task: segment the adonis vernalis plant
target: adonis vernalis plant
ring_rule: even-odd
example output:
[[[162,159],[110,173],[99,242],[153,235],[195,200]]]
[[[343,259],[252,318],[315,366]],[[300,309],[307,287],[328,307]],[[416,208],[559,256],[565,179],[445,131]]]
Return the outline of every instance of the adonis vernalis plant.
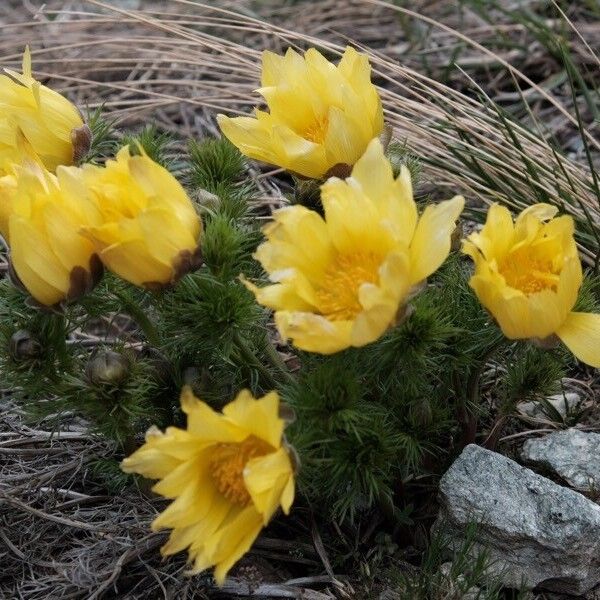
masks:
[[[570,215],[557,216],[558,208],[547,204],[536,204],[524,210],[514,221],[506,207],[495,205],[489,209],[486,222],[481,232],[473,233],[464,243],[463,250],[475,261],[475,272],[470,282],[480,301],[491,313],[508,339],[530,339],[543,344],[558,336],[580,361],[600,368],[600,314],[573,312],[583,280],[581,263],[574,237],[574,222]]]
[[[262,529],[280,507],[287,515],[294,499],[294,467],[283,437],[285,422],[279,415],[279,397],[275,391],[256,400],[247,390],[243,391],[219,413],[194,396],[190,388],[185,387],[181,396],[181,408],[187,416],[187,429],[169,427],[164,434],[157,429],[150,429],[146,435],[146,443],[122,463],[125,472],[135,472],[160,481],[153,487],[153,491],[174,501],[154,520],[153,529],[169,528],[173,530],[167,543],[161,550],[167,556],[187,549],[194,574],[215,565],[215,580],[222,585],[229,570],[248,550]]]
[[[228,117],[219,114],[218,122],[225,136],[247,156],[281,167],[296,174],[311,178],[322,178],[337,167],[345,171],[359,159],[370,141],[381,133],[384,125],[382,107],[378,92],[370,79],[371,72],[368,57],[347,47],[337,67],[314,48],[309,49],[303,57],[291,48],[282,57],[266,50],[263,54],[261,87],[258,91],[265,99],[270,112],[255,110],[255,117]]]
[[[320,188],[325,217],[302,206],[287,207],[275,213],[273,223],[265,228],[266,242],[259,247],[255,255],[275,283],[263,288],[247,283],[259,302],[275,311],[275,321],[281,335],[302,350],[330,354],[352,346],[359,347],[375,341],[390,327],[402,320],[405,303],[441,265],[450,252],[451,236],[464,205],[463,197],[458,197],[426,208],[420,218],[414,201],[409,171],[404,166],[396,179],[379,140],[374,139],[353,168],[351,177],[345,180],[332,178]]]
[[[33,79],[28,51],[23,58],[23,75],[8,71],[0,80],[0,231],[10,250],[11,282],[0,281],[0,365],[6,386],[36,417],[81,414],[95,431],[113,439],[123,471],[158,480],[152,491],[171,501],[153,522],[153,529],[171,529],[163,555],[187,551],[191,574],[213,568],[218,585],[280,511],[288,515],[298,489],[296,522],[311,512],[325,536],[329,528],[332,553],[347,521],[357,521],[368,531],[373,523],[391,535],[422,518],[424,487],[410,482],[434,481],[461,444],[489,437],[478,429],[480,375],[493,352],[503,369],[494,391],[498,405],[507,406],[524,395],[544,395],[564,374],[568,359],[551,348],[560,339],[581,361],[600,367],[600,318],[586,290],[571,219],[545,204],[532,206],[515,219],[500,205],[491,206],[484,228],[467,239],[462,249],[475,263],[452,251],[465,201],[461,196],[422,207],[401,153],[379,140],[384,128],[382,107],[367,56],[347,47],[337,66],[312,47],[304,53],[263,54],[261,92],[269,108],[250,117],[217,117],[225,138],[191,143],[189,156],[178,156],[176,173],[169,172],[168,137],[153,127],[124,138],[121,150],[111,142],[80,166],[91,138],[78,111],[69,101]],[[304,185],[321,195],[316,210],[295,204],[276,210],[260,234],[253,199],[259,188],[248,175],[243,154],[289,171],[297,200]],[[125,313],[129,327],[106,344],[96,335],[79,344],[78,334]],[[278,333],[293,361],[298,367],[292,373],[273,342]],[[95,118],[89,121],[106,143],[111,127]],[[348,561],[348,546],[336,555],[337,565]],[[99,282],[104,265],[110,273]]]

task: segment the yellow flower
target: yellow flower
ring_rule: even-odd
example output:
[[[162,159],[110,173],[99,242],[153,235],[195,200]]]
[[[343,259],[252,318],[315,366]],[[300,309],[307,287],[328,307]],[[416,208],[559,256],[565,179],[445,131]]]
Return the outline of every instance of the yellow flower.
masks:
[[[128,145],[119,151],[115,160],[108,160],[105,167],[86,165],[82,167],[85,182],[101,214],[101,225],[86,227],[84,232],[92,242],[105,266],[124,279],[136,285],[148,288],[156,288],[175,282],[188,271],[199,266],[199,253],[198,244],[201,231],[201,223],[192,203],[181,185],[167,170],[150,159],[147,155],[131,156]]]
[[[275,310],[275,320],[282,337],[289,338],[300,349],[327,354],[352,346],[363,346],[378,339],[395,321],[412,293],[441,265],[448,255],[455,223],[464,205],[463,197],[459,197],[427,207],[419,219],[413,198],[410,174],[405,167],[395,180],[390,163],[384,155],[381,143],[376,139],[369,144],[366,152],[354,166],[351,177],[344,181],[333,177],[321,187],[321,198],[325,213],[324,219],[317,213],[298,205],[281,209],[274,214],[274,221],[263,230],[268,240],[260,246],[255,255],[275,283],[261,289],[247,282],[259,303]]]
[[[225,136],[247,156],[269,163],[310,178],[322,178],[336,165],[353,165],[364,152],[369,141],[380,134],[383,128],[383,116],[381,102],[375,86],[371,83],[368,57],[347,47],[337,67],[328,61],[314,48],[309,49],[303,57],[290,48],[283,57],[265,50],[262,56],[262,87],[257,91],[264,97],[270,112],[255,110],[256,118],[246,117],[231,118],[218,114],[218,122]]]
[[[475,261],[475,272],[470,282],[481,303],[493,316],[507,338],[543,341],[556,335],[581,361],[600,368],[600,315],[572,311],[582,282],[582,269],[574,237],[574,223],[570,216],[555,216],[559,209],[547,204],[536,204],[523,211],[514,222],[508,209],[496,204],[489,209],[485,225],[480,233],[474,233],[464,242],[463,251]]]
[[[93,204],[88,201],[77,168],[59,167],[55,176],[34,163],[28,163],[22,167],[15,169],[16,188],[12,198],[12,208],[8,217],[8,236],[10,244],[11,267],[20,282],[39,303],[50,306],[62,301],[76,299],[92,288],[101,276],[102,267],[91,243],[79,233],[81,228],[97,220],[98,214]]]
[[[167,543],[161,550],[163,555],[171,555],[187,548],[193,574],[215,565],[214,577],[220,586],[231,567],[247,552],[262,529],[280,507],[288,514],[294,498],[294,477],[292,461],[283,441],[284,422],[278,415],[280,399],[274,391],[257,400],[247,391],[242,391],[236,399],[223,408],[223,414],[217,413],[195,396],[187,385],[181,394],[181,405],[188,418],[187,430],[171,427],[163,433],[154,427],[147,432],[145,444],[121,464],[124,472],[134,472],[160,481],[153,487],[153,491],[174,501],[153,522],[153,530],[168,528],[173,530]]]
[[[4,75],[0,75],[0,164],[22,162],[22,146],[18,140],[20,132],[31,146],[45,167],[54,172],[58,165],[71,165],[83,156],[89,148],[91,140],[91,133],[83,121],[78,109],[63,96],[36,81],[31,75],[31,57],[28,47],[23,56],[22,74],[6,69]]]

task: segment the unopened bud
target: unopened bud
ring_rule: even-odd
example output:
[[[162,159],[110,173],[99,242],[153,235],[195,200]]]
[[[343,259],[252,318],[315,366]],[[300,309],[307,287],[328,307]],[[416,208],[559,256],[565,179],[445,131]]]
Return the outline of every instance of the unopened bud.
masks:
[[[107,350],[99,353],[90,359],[86,367],[86,376],[89,382],[96,385],[108,384],[117,385],[123,381],[128,376],[130,365],[130,361],[123,355],[113,351]]]
[[[196,196],[197,202],[201,209],[208,212],[216,212],[220,209],[221,205],[221,198],[217,195],[206,190],[201,189],[196,192]]]
[[[29,360],[40,357],[42,351],[42,347],[38,340],[34,337],[32,333],[27,330],[22,329],[17,331],[11,336],[10,343],[10,352],[15,360]]]

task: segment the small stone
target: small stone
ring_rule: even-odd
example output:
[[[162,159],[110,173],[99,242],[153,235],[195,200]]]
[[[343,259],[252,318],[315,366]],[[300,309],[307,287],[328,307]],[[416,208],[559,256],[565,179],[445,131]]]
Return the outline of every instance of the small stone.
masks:
[[[586,432],[573,428],[563,431],[558,431],[540,438],[527,440],[523,446],[521,455],[524,461],[549,470],[558,475],[572,487],[580,491],[591,492],[600,490],[600,433]]]
[[[546,402],[556,410],[560,415],[564,419],[579,407],[582,401],[580,394],[573,392],[557,394],[546,398]],[[549,412],[544,402],[535,401],[523,402],[517,405],[517,409],[521,414],[535,418],[544,418],[553,417]]]
[[[507,587],[519,589],[523,583],[529,589],[537,587],[551,591],[574,594],[584,594],[600,582],[600,507],[577,492],[559,485],[501,455],[474,445],[468,445],[440,481],[440,513],[434,529],[448,537],[451,548],[459,548],[464,545],[467,528],[473,523],[478,524],[472,549],[473,555],[486,551],[489,557],[488,575],[499,579]]]

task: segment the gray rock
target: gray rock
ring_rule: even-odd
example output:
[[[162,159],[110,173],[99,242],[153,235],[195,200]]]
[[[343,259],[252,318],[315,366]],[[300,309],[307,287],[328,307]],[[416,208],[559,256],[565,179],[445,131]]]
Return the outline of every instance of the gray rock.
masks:
[[[563,419],[564,419],[581,405],[582,399],[579,393],[571,392],[550,396],[545,399],[547,403],[555,409]],[[544,417],[545,418],[552,418],[553,416],[544,403],[539,401],[533,401],[529,402],[522,402],[517,405],[517,409],[521,414],[536,418]]]
[[[522,449],[522,457],[526,462],[549,469],[561,477],[571,486],[582,491],[591,491],[600,489],[600,434],[591,432],[584,432],[577,429],[567,429],[569,430],[555,432],[540,438],[527,440]]]
[[[465,530],[470,523],[478,524],[473,552],[487,550],[490,560],[489,574],[500,578],[507,587],[519,588],[523,582],[528,588],[538,587],[552,591],[582,595],[600,582],[600,507],[575,491],[562,487],[503,456],[474,445],[469,445],[442,478],[439,492],[441,508],[435,528],[447,535],[452,547],[459,547],[464,541]]]

